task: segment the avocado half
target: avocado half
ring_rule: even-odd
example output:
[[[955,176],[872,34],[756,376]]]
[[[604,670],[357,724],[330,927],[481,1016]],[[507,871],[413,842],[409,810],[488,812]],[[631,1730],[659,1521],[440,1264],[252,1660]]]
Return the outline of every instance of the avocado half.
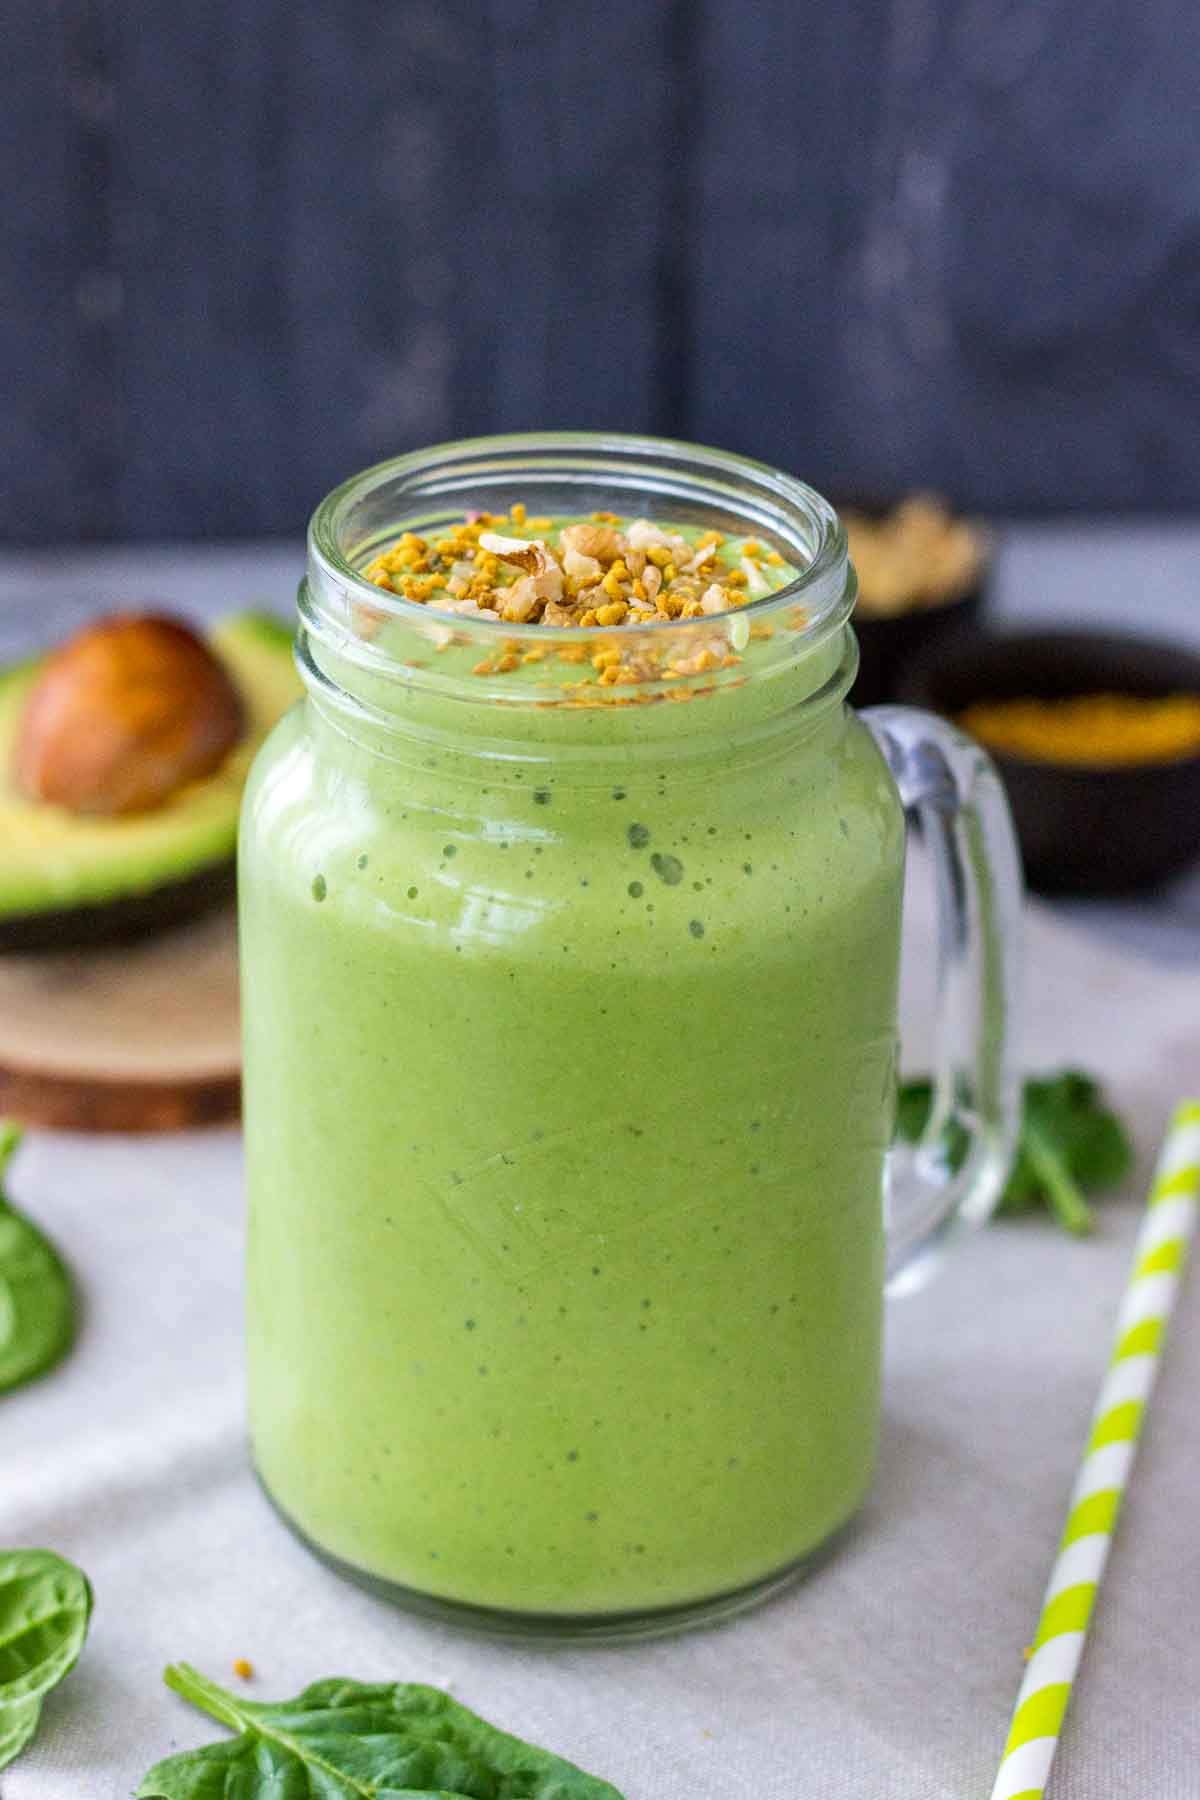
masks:
[[[211,647],[224,663],[242,698],[245,722],[244,734],[214,774],[185,786],[154,811],[113,818],[82,816],[53,805],[31,802],[18,791],[12,773],[16,736],[25,701],[43,666],[37,658],[0,673],[0,950],[17,951],[73,945],[141,934],[189,916],[233,893],[240,800],[251,761],[272,727],[301,693],[289,627],[267,615],[243,614],[220,621],[207,636]]]

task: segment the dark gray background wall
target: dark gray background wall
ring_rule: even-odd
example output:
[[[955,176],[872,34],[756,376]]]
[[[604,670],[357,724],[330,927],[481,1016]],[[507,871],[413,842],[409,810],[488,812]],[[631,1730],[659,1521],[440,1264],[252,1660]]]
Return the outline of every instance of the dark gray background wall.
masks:
[[[675,0],[51,0],[7,0],[0,167],[11,201],[0,256],[0,536],[13,540],[292,532],[327,488],[351,469],[426,440],[539,425],[646,428],[708,440],[774,460],[833,488],[933,485],[992,509],[1193,508],[1200,504],[1200,7],[1187,0]]]

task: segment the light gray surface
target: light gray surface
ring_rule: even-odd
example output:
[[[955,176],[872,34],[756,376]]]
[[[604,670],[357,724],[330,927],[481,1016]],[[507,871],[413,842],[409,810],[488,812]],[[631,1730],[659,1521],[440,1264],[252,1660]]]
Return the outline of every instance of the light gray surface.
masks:
[[[1140,631],[1200,647],[1200,520],[1105,519],[999,525],[994,583],[994,617],[1002,624],[1090,625],[1117,631]],[[261,606],[289,616],[303,567],[303,546],[297,541],[259,544],[202,544],[0,552],[0,661],[54,640],[99,607],[130,601],[159,600],[202,619],[239,607]],[[1161,894],[1128,902],[1072,902],[1063,910],[1081,924],[1164,960],[1200,961],[1200,866]]]
[[[254,1697],[281,1697],[320,1675],[433,1680],[494,1719],[606,1775],[632,1800],[987,1800],[1107,1350],[1150,1159],[1175,1095],[1200,1086],[1200,971],[1168,971],[1094,944],[1038,909],[1029,917],[1028,1057],[1036,1065],[1081,1056],[1103,1073],[1137,1129],[1141,1168],[1126,1197],[1105,1204],[1095,1239],[1081,1243],[1038,1221],[999,1223],[971,1241],[931,1289],[894,1307],[890,1317],[883,1453],[875,1491],[857,1532],[822,1570],[780,1600],[736,1623],[659,1645],[591,1650],[521,1649],[487,1643],[395,1613],[318,1567],[271,1516],[247,1469],[240,1371],[241,1149],[232,1132],[133,1142],[36,1135],[14,1165],[13,1193],[67,1249],[85,1298],[82,1338],[67,1364],[1,1403],[0,1543],[50,1543],[84,1564],[97,1586],[95,1626],[80,1666],[49,1700],[37,1745],[0,1780],[4,1800],[122,1800],[158,1756],[223,1735],[160,1686],[162,1664],[184,1658],[231,1684],[234,1657],[255,1663]],[[1186,1286],[1054,1778],[1054,1800],[1197,1800],[1200,1795],[1200,1506],[1200,1285]],[[909,971],[917,986],[929,937],[916,889]],[[914,1062],[926,1054],[916,1021],[905,1032]]]

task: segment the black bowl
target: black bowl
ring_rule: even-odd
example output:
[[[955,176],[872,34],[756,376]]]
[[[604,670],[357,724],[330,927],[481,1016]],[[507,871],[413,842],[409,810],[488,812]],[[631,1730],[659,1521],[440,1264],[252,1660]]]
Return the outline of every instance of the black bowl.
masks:
[[[851,621],[860,652],[860,668],[849,697],[853,706],[864,707],[896,699],[905,670],[928,648],[952,633],[980,625],[986,601],[992,547],[989,535],[980,526],[982,559],[978,581],[970,589],[950,599],[894,614],[871,615],[857,607]],[[832,497],[837,512],[851,510],[877,520],[892,511],[903,495],[890,499],[884,496],[836,489]]]
[[[1200,753],[1169,761],[1128,766],[1078,767],[991,752],[1008,792],[1030,886],[1043,893],[1120,894],[1151,887],[1182,871],[1200,852]],[[1029,696],[1051,698],[1098,691],[1151,697],[1200,690],[1200,654],[1165,642],[1076,631],[1030,630],[999,635],[963,634],[932,647],[910,668],[902,685],[903,700],[954,717],[975,701]]]
[[[851,620],[860,653],[860,668],[849,697],[852,704],[861,708],[895,699],[909,667],[928,649],[964,629],[979,625],[985,601],[985,593],[982,584],[953,600],[892,615],[875,616],[856,611]]]

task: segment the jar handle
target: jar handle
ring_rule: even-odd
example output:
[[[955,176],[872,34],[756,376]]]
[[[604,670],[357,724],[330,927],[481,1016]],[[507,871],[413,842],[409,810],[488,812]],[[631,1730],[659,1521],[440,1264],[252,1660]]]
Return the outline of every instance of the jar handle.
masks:
[[[1006,797],[995,769],[980,747],[943,720],[909,708],[884,705],[861,715],[883,751],[912,827],[922,832],[931,856],[937,899],[937,963],[933,1100],[926,1132],[915,1146],[898,1140],[889,1154],[885,1192],[887,1231],[887,1292],[894,1294],[920,1286],[962,1228],[985,1221],[1003,1192],[1017,1142],[1021,1115],[1021,1087],[1015,1047],[1022,884],[1020,860]]]

